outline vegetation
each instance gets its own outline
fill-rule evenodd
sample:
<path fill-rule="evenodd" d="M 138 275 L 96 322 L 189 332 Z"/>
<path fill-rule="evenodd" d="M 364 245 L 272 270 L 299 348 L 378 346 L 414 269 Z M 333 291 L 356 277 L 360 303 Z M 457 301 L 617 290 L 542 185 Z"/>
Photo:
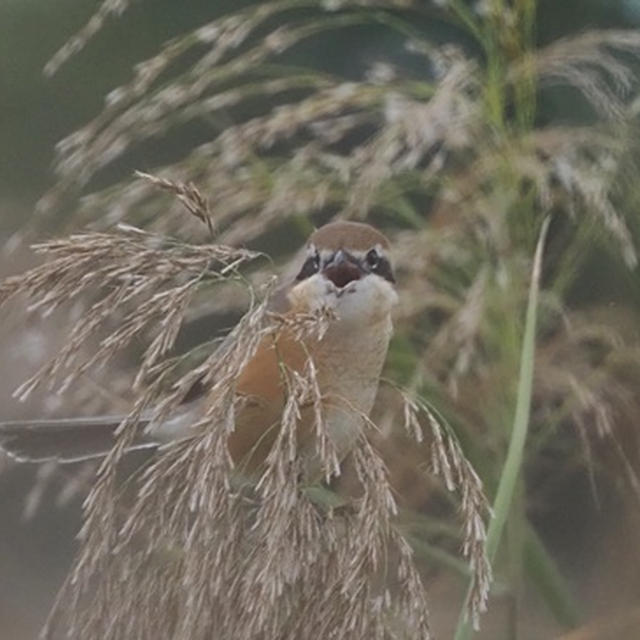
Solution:
<path fill-rule="evenodd" d="M 492 565 L 497 587 L 509 593 L 513 637 L 518 637 L 519 593 L 525 583 L 535 587 L 561 626 L 576 627 L 584 622 L 558 567 L 536 530 L 536 505 L 548 503 L 566 473 L 582 473 L 599 485 L 614 477 L 629 495 L 640 496 L 632 419 L 638 410 L 638 336 L 618 322 L 623 308 L 637 322 L 636 300 L 631 295 L 614 307 L 603 307 L 589 289 L 593 265 L 602 264 L 623 283 L 637 266 L 636 85 L 640 32 L 594 29 L 539 45 L 536 1 L 422 2 L 407 0 L 277 0 L 252 4 L 174 39 L 138 67 L 129 83 L 111 92 L 101 113 L 58 145 L 55 186 L 39 203 L 39 219 L 63 228 L 90 227 L 90 233 L 42 246 L 54 262 L 4 284 L 3 293 L 27 292 L 44 308 L 95 289 L 95 282 L 112 282 L 75 327 L 68 348 L 34 378 L 34 384 L 68 369 L 63 385 L 142 335 L 150 342 L 135 380 L 141 386 L 130 421 L 162 397 L 161 412 L 178 402 L 193 374 L 180 375 L 187 359 L 224 390 L 260 337 L 278 325 L 260 302 L 273 265 L 239 246 L 258 248 L 280 233 L 302 239 L 313 224 L 338 216 L 372 220 L 392 235 L 402 296 L 387 374 L 394 383 L 383 388 L 374 424 L 353 453 L 354 481 L 301 489 L 278 455 L 256 487 L 229 491 L 230 473 L 220 447 L 230 400 L 224 394 L 202 421 L 219 427 L 173 448 L 143 471 L 133 496 L 122 492 L 115 473 L 130 430 L 126 423 L 112 454 L 101 467 L 87 501 L 81 551 L 63 597 L 73 599 L 69 623 L 85 637 L 207 636 L 213 627 L 226 637 L 333 637 L 429 637 L 429 626 L 418 563 L 473 576 L 455 636 L 467 638 L 484 607 Z M 247 284 L 252 305 L 239 326 L 214 352 L 211 343 L 179 357 L 172 350 L 180 327 L 208 309 L 237 313 L 237 296 L 228 292 L 235 281 Z M 145 143 L 187 133 L 199 141 L 150 175 L 104 185 L 112 165 L 126 164 Z M 312 54 L 362 29 L 388 41 L 387 53 L 343 72 Z M 52 73 L 94 35 L 106 19 L 127 9 L 127 1 L 106 0 L 92 21 L 50 61 Z M 291 383 L 291 403 L 313 398 L 313 374 Z M 485 502 L 467 456 L 494 506 L 485 542 Z M 97 335 L 99 350 L 87 356 L 80 343 Z M 426 442 L 408 449 L 404 426 Z M 119 327 L 108 327 L 116 303 L 124 309 Z M 458 506 L 463 516 L 461 531 L 450 526 Z M 424 471 L 438 473 L 444 481 L 436 486 Z M 460 545 L 471 570 L 454 556 Z M 315 318 L 304 329 L 316 331 L 324 320 Z M 158 324 L 169 302 L 174 314 Z M 384 588 L 377 573 L 388 568 Z"/>

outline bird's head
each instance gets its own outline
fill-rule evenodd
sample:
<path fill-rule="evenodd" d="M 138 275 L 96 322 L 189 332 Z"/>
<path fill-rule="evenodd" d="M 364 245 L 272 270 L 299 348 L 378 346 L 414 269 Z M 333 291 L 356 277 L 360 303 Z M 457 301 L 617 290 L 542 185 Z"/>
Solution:
<path fill-rule="evenodd" d="M 303 264 L 288 294 L 289 301 L 295 309 L 316 310 L 323 307 L 329 307 L 335 311 L 339 323 L 366 325 L 388 318 L 392 308 L 397 301 L 394 276 L 388 255 L 389 243 L 384 235 L 369 225 L 361 223 L 341 221 L 328 224 L 315 231 L 309 239 Z"/>

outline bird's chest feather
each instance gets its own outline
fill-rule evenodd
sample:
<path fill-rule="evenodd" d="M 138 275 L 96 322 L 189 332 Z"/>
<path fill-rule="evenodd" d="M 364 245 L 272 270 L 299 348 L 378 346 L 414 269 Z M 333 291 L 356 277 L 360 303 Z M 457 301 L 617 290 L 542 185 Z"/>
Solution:
<path fill-rule="evenodd" d="M 369 413 L 380 375 L 386 356 L 391 330 L 391 322 L 385 322 L 355 330 L 345 331 L 341 327 L 331 328 L 323 340 L 319 343 L 312 354 L 318 370 L 318 381 L 323 395 L 330 395 L 344 396 L 360 410 Z"/>
<path fill-rule="evenodd" d="M 236 427 L 230 439 L 229 446 L 233 458 L 237 460 L 243 457 L 245 452 L 258 446 L 263 450 L 255 455 L 256 460 L 264 459 L 276 435 L 287 395 L 282 369 L 303 373 L 310 355 L 315 366 L 318 386 L 322 396 L 323 416 L 327 430 L 338 452 L 342 454 L 350 449 L 363 423 L 363 417 L 369 414 L 375 398 L 380 374 L 386 355 L 392 322 L 388 321 L 356 331 L 338 326 L 331 326 L 322 340 L 303 344 L 285 334 L 265 344 L 256 355 L 252 363 L 238 379 L 237 391 L 250 402 L 236 414 Z M 315 429 L 313 409 L 303 410 L 298 425 L 300 443 L 304 450 Z M 317 466 L 309 459 L 310 468 Z"/>

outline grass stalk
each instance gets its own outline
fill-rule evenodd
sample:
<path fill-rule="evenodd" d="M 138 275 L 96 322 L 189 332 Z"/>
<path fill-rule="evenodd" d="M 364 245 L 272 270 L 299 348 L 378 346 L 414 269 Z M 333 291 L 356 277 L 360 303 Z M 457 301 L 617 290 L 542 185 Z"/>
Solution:
<path fill-rule="evenodd" d="M 515 414 L 508 451 L 493 505 L 493 517 L 489 527 L 486 544 L 486 552 L 490 562 L 493 562 L 501 540 L 522 466 L 524 449 L 528 431 L 533 380 L 538 296 L 543 252 L 550 219 L 546 218 L 542 225 L 536 249 L 528 298 L 527 310 L 522 345 Z M 459 619 L 454 640 L 465 640 L 471 637 L 472 629 L 471 622 L 465 612 L 464 607 Z"/>

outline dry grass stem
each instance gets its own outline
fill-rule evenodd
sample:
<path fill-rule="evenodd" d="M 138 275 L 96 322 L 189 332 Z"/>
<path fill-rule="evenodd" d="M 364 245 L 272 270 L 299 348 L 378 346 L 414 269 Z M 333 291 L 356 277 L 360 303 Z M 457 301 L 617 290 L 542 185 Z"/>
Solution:
<path fill-rule="evenodd" d="M 185 207 L 188 212 L 207 225 L 211 237 L 214 238 L 214 226 L 208 200 L 198 189 L 195 184 L 191 183 L 186 184 L 177 182 L 142 172 L 136 170 L 136 176 L 147 181 L 156 186 L 169 192 L 174 194 Z"/>

